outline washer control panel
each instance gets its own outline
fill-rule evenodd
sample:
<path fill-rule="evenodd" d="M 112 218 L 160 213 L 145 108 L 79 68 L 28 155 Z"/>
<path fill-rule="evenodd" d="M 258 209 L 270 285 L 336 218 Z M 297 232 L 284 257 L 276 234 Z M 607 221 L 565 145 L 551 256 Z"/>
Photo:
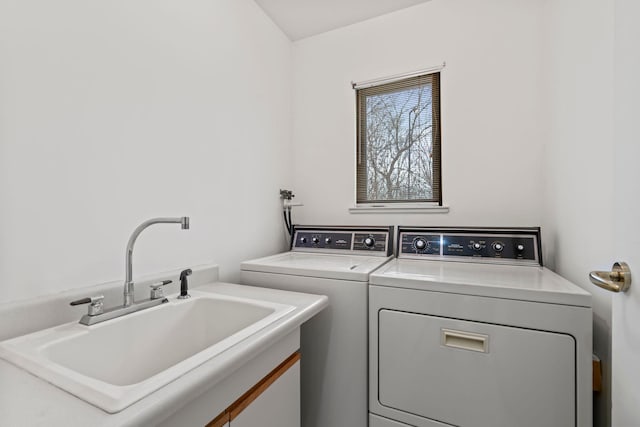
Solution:
<path fill-rule="evenodd" d="M 350 252 L 361 254 L 388 256 L 392 254 L 393 231 L 392 227 L 351 228 L 345 227 L 333 227 L 327 228 L 300 226 L 295 227 L 292 245 L 292 251 L 324 252 L 328 253 L 337 252 L 341 253 Z"/>
<path fill-rule="evenodd" d="M 517 264 L 542 265 L 539 228 L 461 228 L 399 227 L 398 232 L 398 257 L 405 258 L 497 263 L 506 264 Z"/>

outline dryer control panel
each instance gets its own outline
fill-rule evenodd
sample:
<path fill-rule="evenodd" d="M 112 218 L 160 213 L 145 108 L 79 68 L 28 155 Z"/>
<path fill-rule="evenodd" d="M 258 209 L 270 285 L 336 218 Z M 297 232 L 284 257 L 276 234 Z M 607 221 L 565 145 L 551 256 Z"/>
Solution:
<path fill-rule="evenodd" d="M 393 232 L 393 227 L 373 227 L 365 228 L 359 227 L 355 228 L 349 227 L 321 227 L 295 226 L 291 250 L 309 252 L 342 253 L 347 252 L 370 255 L 388 256 L 392 254 Z"/>
<path fill-rule="evenodd" d="M 539 227 L 531 228 L 446 228 L 418 227 L 398 227 L 398 257 L 403 258 L 447 260 L 452 261 L 482 262 L 504 264 L 531 265 L 542 265 L 540 237 L 540 231 Z"/>

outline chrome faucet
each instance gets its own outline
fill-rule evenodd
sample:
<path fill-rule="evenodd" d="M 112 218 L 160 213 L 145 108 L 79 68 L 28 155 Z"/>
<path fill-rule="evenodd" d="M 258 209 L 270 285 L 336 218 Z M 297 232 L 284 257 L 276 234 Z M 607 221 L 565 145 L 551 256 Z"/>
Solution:
<path fill-rule="evenodd" d="M 151 289 L 149 299 L 134 304 L 134 286 L 132 270 L 132 263 L 133 247 L 137 238 L 142 231 L 151 225 L 162 223 L 179 223 L 184 230 L 189 229 L 189 217 L 181 217 L 177 218 L 155 218 L 145 221 L 136 228 L 132 234 L 127 244 L 126 253 L 126 276 L 124 286 L 124 301 L 123 305 L 105 309 L 103 304 L 104 296 L 101 295 L 92 297 L 82 298 L 70 303 L 72 306 L 84 304 L 89 304 L 88 309 L 88 313 L 81 318 L 80 323 L 89 326 L 101 322 L 160 305 L 169 302 L 164 296 L 162 287 L 172 282 L 171 280 L 164 280 L 148 285 Z"/>
<path fill-rule="evenodd" d="M 132 267 L 133 248 L 136 240 L 142 231 L 153 224 L 174 223 L 181 224 L 181 228 L 184 230 L 189 230 L 189 217 L 168 218 L 155 218 L 147 220 L 138 226 L 133 232 L 128 241 L 126 249 L 126 258 L 125 265 L 126 273 L 124 287 L 124 301 L 123 306 L 128 307 L 134 303 L 134 287 Z"/>

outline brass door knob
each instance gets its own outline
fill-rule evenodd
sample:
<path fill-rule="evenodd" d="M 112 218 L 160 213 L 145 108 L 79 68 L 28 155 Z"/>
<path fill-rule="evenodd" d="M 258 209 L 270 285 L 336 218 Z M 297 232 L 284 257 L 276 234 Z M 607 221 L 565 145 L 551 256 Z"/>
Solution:
<path fill-rule="evenodd" d="M 589 275 L 590 281 L 597 286 L 610 291 L 618 293 L 619 292 L 626 292 L 629 288 L 631 284 L 631 272 L 628 265 L 624 262 L 615 262 L 612 267 L 612 271 L 592 271 Z"/>

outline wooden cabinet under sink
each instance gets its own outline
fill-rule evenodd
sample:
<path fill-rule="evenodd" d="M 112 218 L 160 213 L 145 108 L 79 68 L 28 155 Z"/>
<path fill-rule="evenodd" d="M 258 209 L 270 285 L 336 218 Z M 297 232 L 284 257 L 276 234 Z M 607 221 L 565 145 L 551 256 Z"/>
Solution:
<path fill-rule="evenodd" d="M 205 427 L 300 427 L 300 352 L 295 352 L 249 390 L 240 397 L 228 408 L 209 423 Z"/>
<path fill-rule="evenodd" d="M 191 385 L 193 392 L 176 395 L 173 398 L 183 400 L 185 405 L 154 427 L 173 427 L 177 426 L 204 427 L 300 427 L 300 332 L 300 327 L 274 342 L 247 360 L 230 362 L 226 371 L 221 371 L 223 378 L 202 378 L 196 388 L 192 384 L 197 381 L 193 376 L 185 382 Z"/>

